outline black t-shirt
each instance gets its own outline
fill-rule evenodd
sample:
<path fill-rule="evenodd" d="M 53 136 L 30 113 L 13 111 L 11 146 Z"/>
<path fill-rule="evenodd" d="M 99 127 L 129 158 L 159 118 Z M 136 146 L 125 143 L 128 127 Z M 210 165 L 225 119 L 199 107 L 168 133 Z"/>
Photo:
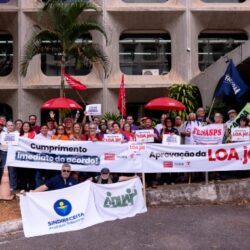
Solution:
<path fill-rule="evenodd" d="M 112 183 L 115 183 L 119 181 L 119 177 L 113 176 L 111 174 L 109 178 L 111 178 Z M 99 175 L 95 177 L 94 177 L 93 181 L 94 183 L 98 183 L 99 178 L 101 178 L 101 176 Z M 102 178 L 101 184 L 108 184 L 108 179 L 104 180 Z"/>

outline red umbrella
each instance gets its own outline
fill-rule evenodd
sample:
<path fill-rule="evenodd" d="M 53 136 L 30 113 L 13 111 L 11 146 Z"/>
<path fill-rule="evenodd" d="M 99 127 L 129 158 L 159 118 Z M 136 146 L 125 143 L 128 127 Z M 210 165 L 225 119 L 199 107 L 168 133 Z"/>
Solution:
<path fill-rule="evenodd" d="M 144 106 L 145 108 L 153 110 L 185 110 L 186 108 L 182 103 L 174 99 L 167 97 L 160 97 L 162 98 L 157 98 L 150 101 Z"/>
<path fill-rule="evenodd" d="M 65 98 L 54 98 L 47 101 L 43 104 L 41 105 L 41 109 L 82 109 L 82 108 L 78 103 L 71 99 Z"/>

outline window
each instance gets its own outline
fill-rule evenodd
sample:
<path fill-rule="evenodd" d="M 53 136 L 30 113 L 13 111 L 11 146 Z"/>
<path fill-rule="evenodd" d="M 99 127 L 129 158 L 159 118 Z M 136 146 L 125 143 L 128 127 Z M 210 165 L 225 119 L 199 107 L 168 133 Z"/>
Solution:
<path fill-rule="evenodd" d="M 60 76 L 61 72 L 60 63 L 61 58 L 61 54 L 59 53 L 55 53 L 54 55 L 44 54 L 41 55 L 41 68 L 43 73 L 48 76 Z M 73 55 L 70 55 L 68 59 L 67 60 L 67 64 L 65 68 L 65 72 L 68 74 L 73 75 L 85 75 L 89 74 L 92 68 L 93 67 L 87 65 L 83 67 L 79 68 L 76 67 L 76 61 Z M 91 43 L 92 41 L 90 34 L 76 40 L 76 43 Z M 42 43 L 50 43 L 50 41 L 45 41 Z M 54 43 L 58 43 L 58 41 L 53 41 Z"/>
<path fill-rule="evenodd" d="M 139 34 L 127 33 L 121 35 L 120 40 L 120 67 L 122 72 L 129 75 L 143 75 L 141 74 L 150 75 L 160 75 L 166 74 L 170 71 L 171 67 L 171 42 L 170 35 L 166 33 L 148 34 Z"/>
<path fill-rule="evenodd" d="M 13 118 L 13 111 L 11 107 L 12 106 L 8 106 L 10 105 L 4 103 L 0 103 L 0 116 L 5 116 L 7 121 L 12 120 Z"/>
<path fill-rule="evenodd" d="M 11 73 L 13 66 L 13 39 L 11 35 L 9 34 L 0 33 L 0 76 L 5 76 Z"/>
<path fill-rule="evenodd" d="M 131 3 L 161 3 L 169 1 L 167 0 L 123 0 L 124 2 Z"/>
<path fill-rule="evenodd" d="M 202 0 L 203 2 L 210 3 L 241 3 L 246 1 L 244 0 Z"/>
<path fill-rule="evenodd" d="M 72 3 L 77 1 L 79 0 L 63 0 L 63 2 L 68 3 Z M 46 3 L 50 0 L 42 0 L 42 2 Z M 82 0 L 82 2 L 88 2 L 91 0 Z M 0 1 L 1 1 L 2 0 L 0 0 Z"/>
<path fill-rule="evenodd" d="M 222 33 L 203 32 L 199 35 L 198 42 L 199 63 L 199 67 L 201 71 L 203 71 L 209 66 L 216 61 L 222 56 L 231 51 L 243 43 L 248 40 L 248 38 L 246 34 L 242 32 Z"/>

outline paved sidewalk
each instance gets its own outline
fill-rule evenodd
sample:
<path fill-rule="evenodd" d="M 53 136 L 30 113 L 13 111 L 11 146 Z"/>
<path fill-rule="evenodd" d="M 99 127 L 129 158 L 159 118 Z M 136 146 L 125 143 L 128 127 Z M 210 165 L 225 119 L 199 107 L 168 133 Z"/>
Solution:
<path fill-rule="evenodd" d="M 0 250 L 19 250 L 23 249 L 28 250 L 56 250 L 73 249 L 96 250 L 115 250 L 119 249 L 124 250 L 173 250 L 188 250 L 233 249 L 248 250 L 250 245 L 250 206 L 218 205 L 210 205 L 208 206 L 190 206 L 149 208 L 149 212 L 134 217 L 100 224 L 78 231 L 31 238 L 24 238 L 22 232 L 5 237 L 0 237 Z"/>

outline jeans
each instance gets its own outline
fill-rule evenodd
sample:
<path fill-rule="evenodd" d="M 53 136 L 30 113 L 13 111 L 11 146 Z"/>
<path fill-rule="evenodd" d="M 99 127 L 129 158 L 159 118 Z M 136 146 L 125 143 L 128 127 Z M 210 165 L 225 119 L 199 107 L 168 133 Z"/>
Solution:
<path fill-rule="evenodd" d="M 10 187 L 13 191 L 14 190 L 17 188 L 17 181 L 16 168 L 14 167 L 8 167 L 9 175 Z M 2 179 L 2 177 L 3 171 L 6 164 L 7 155 L 7 151 L 0 151 L 1 163 L 1 171 L 0 175 Z"/>

